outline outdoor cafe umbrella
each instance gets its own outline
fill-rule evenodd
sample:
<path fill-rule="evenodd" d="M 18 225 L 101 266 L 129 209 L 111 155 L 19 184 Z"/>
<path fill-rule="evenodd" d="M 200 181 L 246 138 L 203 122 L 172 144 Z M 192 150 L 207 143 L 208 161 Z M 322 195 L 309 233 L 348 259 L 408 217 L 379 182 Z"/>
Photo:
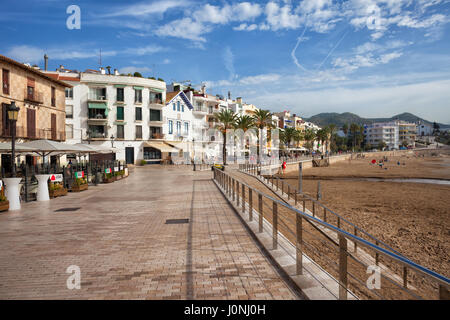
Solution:
<path fill-rule="evenodd" d="M 33 151 L 33 149 L 29 147 L 25 146 L 22 145 L 24 144 L 17 144 L 16 143 L 15 148 L 16 153 L 32 153 Z M 12 151 L 12 149 L 11 142 L 6 142 L 4 143 L 0 143 L 0 153 L 11 153 Z"/>
<path fill-rule="evenodd" d="M 20 146 L 30 148 L 32 152 L 36 153 L 44 158 L 49 155 L 60 155 L 65 153 L 78 152 L 81 150 L 76 146 L 59 142 L 48 140 L 35 140 L 33 141 L 20 144 Z"/>

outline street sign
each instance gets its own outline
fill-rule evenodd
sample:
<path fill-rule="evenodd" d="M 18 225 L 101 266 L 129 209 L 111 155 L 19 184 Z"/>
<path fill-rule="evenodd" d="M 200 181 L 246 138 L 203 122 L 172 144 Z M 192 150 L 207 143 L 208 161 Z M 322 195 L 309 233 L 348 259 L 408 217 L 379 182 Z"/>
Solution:
<path fill-rule="evenodd" d="M 106 174 L 111 173 L 111 168 L 106 168 L 105 171 Z"/>

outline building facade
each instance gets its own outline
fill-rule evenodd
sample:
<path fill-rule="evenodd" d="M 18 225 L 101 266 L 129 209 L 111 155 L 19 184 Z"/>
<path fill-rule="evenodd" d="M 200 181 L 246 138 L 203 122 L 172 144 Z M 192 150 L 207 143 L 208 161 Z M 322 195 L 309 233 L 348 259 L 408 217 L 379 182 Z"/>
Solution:
<path fill-rule="evenodd" d="M 2 80 L 2 87 L 0 90 L 0 104 L 1 108 L 0 117 L 0 141 L 4 142 L 11 141 L 11 129 L 7 111 L 9 104 L 14 101 L 16 105 L 20 108 L 16 125 L 16 137 L 18 143 L 39 139 L 47 139 L 61 142 L 66 140 L 65 129 L 65 100 L 64 96 L 65 88 L 70 86 L 68 84 L 54 79 L 41 72 L 37 69 L 23 64 L 1 55 L 0 56 L 0 76 Z M 11 160 L 9 155 L 3 154 L 2 157 L 2 165 L 7 167 Z M 37 163 L 37 157 L 26 156 L 26 162 L 31 165 Z"/>
<path fill-rule="evenodd" d="M 149 140 L 163 140 L 163 118 L 162 114 L 165 103 L 165 82 L 145 78 L 119 75 L 117 71 L 113 74 L 106 74 L 105 69 L 99 71 L 93 70 L 78 73 L 66 72 L 49 72 L 48 75 L 65 81 L 74 87 L 67 90 L 65 99 L 67 112 L 66 125 L 69 143 L 87 143 L 116 149 L 116 159 L 125 161 L 129 163 L 135 163 L 144 158 L 143 142 Z"/>

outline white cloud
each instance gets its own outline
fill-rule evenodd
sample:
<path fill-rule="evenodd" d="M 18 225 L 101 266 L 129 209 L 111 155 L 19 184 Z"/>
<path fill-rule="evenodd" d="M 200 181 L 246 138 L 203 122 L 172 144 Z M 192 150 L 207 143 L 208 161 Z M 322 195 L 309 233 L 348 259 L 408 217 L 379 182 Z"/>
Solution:
<path fill-rule="evenodd" d="M 245 85 L 255 85 L 263 83 L 278 81 L 281 77 L 280 75 L 276 74 L 263 74 L 261 75 L 244 77 L 239 80 L 239 83 Z"/>
<path fill-rule="evenodd" d="M 162 64 L 170 64 L 171 60 L 166 58 L 166 59 L 163 60 Z"/>
<path fill-rule="evenodd" d="M 164 51 L 168 50 L 166 48 L 156 45 L 149 45 L 145 47 L 134 48 L 130 48 L 124 51 L 127 52 L 125 53 L 140 55 L 138 56 L 154 54 L 155 53 Z"/>
<path fill-rule="evenodd" d="M 288 4 L 284 4 L 286 5 L 280 7 L 277 3 L 273 2 L 269 2 L 266 6 L 265 11 L 267 18 L 266 24 L 270 26 L 272 30 L 276 31 L 282 29 L 296 29 L 300 26 L 301 22 L 300 16 L 296 15 L 292 10 L 291 6 Z"/>
<path fill-rule="evenodd" d="M 252 24 L 248 25 L 245 23 L 243 23 L 236 27 L 233 27 L 233 30 L 238 31 L 252 31 L 258 29 L 258 25 L 256 24 Z"/>
<path fill-rule="evenodd" d="M 152 71 L 151 70 L 151 69 L 147 67 L 146 67 L 129 66 L 125 67 L 120 68 L 120 73 L 127 74 L 131 73 L 132 75 L 134 72 L 138 72 L 142 74 L 143 73 Z"/>
<path fill-rule="evenodd" d="M 227 46 L 224 51 L 223 56 L 224 63 L 225 67 L 229 73 L 229 79 L 232 80 L 235 78 L 234 58 L 234 56 L 229 46 Z"/>
<path fill-rule="evenodd" d="M 50 59 L 64 60 L 83 59 L 98 57 L 99 51 L 95 49 L 81 49 L 79 45 L 76 48 L 72 47 L 67 47 L 65 48 L 61 46 L 57 48 L 52 48 L 44 49 L 32 46 L 26 45 L 19 45 L 11 47 L 7 52 L 6 55 L 12 58 L 21 62 L 28 63 L 38 63 L 42 61 L 44 54 L 48 55 Z M 118 53 L 115 51 L 102 51 L 102 56 L 113 56 Z"/>
<path fill-rule="evenodd" d="M 333 60 L 333 66 L 339 68 L 339 72 L 349 73 L 363 67 L 372 67 L 381 64 L 386 64 L 393 60 L 398 58 L 402 56 L 402 52 L 390 52 L 392 53 L 383 54 L 378 57 L 374 57 L 373 53 L 368 53 L 364 55 L 357 55 L 351 58 L 345 59 L 340 57 Z"/>
<path fill-rule="evenodd" d="M 195 41 L 206 42 L 206 39 L 202 35 L 211 31 L 212 28 L 201 23 L 196 21 L 194 21 L 190 18 L 183 18 L 171 22 L 158 28 L 155 32 L 158 36 L 170 36 L 175 37 L 182 38 Z"/>
<path fill-rule="evenodd" d="M 254 19 L 259 16 L 262 12 L 261 8 L 259 4 L 253 4 L 249 2 L 236 3 L 238 4 L 229 5 L 227 4 L 222 7 L 212 5 L 208 4 L 204 5 L 201 9 L 194 12 L 193 15 L 196 21 L 217 24 L 224 24 L 228 23 L 232 21 L 250 21 Z"/>
<path fill-rule="evenodd" d="M 167 10 L 175 8 L 184 7 L 190 5 L 190 1 L 182 0 L 165 0 L 149 3 L 141 3 L 115 9 L 114 11 L 104 14 L 98 16 L 103 17 L 113 17 L 128 16 L 141 17 L 150 15 L 155 14 L 161 14 L 166 12 Z"/>

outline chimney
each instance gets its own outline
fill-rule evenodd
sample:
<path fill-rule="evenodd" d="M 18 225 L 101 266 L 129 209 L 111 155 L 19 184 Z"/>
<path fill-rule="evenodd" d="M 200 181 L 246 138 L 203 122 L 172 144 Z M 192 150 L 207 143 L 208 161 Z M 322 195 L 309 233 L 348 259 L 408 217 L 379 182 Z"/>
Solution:
<path fill-rule="evenodd" d="M 117 75 L 115 76 L 120 75 L 119 71 L 116 69 L 114 69 L 114 75 Z"/>
<path fill-rule="evenodd" d="M 202 85 L 201 89 L 201 93 L 204 94 L 206 94 L 206 86 L 204 85 Z"/>
<path fill-rule="evenodd" d="M 104 68 L 102 67 L 100 67 L 100 71 L 102 75 L 105 75 L 106 73 Z"/>
<path fill-rule="evenodd" d="M 111 66 L 107 66 L 106 68 L 108 71 L 108 75 L 111 75 Z"/>
<path fill-rule="evenodd" d="M 46 53 L 44 56 L 44 60 L 45 68 L 44 66 L 45 71 L 48 71 L 48 56 Z"/>

